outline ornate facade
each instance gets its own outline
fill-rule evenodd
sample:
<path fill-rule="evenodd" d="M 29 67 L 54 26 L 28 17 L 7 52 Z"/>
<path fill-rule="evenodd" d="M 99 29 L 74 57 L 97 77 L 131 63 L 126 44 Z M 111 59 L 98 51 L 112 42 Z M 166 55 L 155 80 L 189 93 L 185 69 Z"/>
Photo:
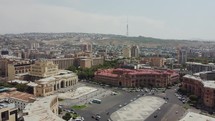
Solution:
<path fill-rule="evenodd" d="M 75 85 L 78 81 L 78 76 L 74 73 L 70 71 L 64 70 L 58 70 L 57 65 L 56 65 L 51 61 L 41 61 L 37 62 L 31 67 L 32 69 L 30 73 L 31 76 L 40 77 L 39 79 L 32 83 L 29 83 L 28 86 L 33 87 L 32 92 L 32 93 L 37 96 L 46 96 L 54 94 L 57 91 L 62 88 L 70 87 Z"/>
<path fill-rule="evenodd" d="M 174 71 L 170 70 L 164 70 L 146 69 L 141 69 L 137 70 L 127 69 L 117 68 L 119 69 L 112 69 L 100 70 L 95 73 L 95 78 L 94 78 L 96 81 L 104 83 L 109 84 L 116 86 L 129 87 L 142 87 L 146 86 L 157 87 L 165 87 L 169 85 L 171 85 L 179 79 L 179 74 Z"/>
<path fill-rule="evenodd" d="M 200 98 L 201 100 L 205 106 L 210 107 L 215 107 L 215 80 L 210 80 L 204 79 L 197 75 L 185 75 L 183 78 L 182 84 L 182 88 L 188 92 L 193 94 L 197 96 L 198 96 L 199 100 Z"/>

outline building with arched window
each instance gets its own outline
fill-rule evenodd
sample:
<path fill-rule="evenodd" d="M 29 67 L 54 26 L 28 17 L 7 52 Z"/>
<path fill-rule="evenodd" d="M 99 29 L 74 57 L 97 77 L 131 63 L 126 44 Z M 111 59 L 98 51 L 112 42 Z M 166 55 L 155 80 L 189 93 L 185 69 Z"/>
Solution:
<path fill-rule="evenodd" d="M 140 69 L 136 70 L 130 69 L 116 68 L 118 69 L 112 69 L 98 70 L 95 74 L 95 75 L 94 79 L 99 82 L 109 84 L 114 86 L 127 87 L 146 87 L 144 86 L 153 87 L 166 87 L 169 85 L 171 85 L 177 81 L 178 81 L 179 77 L 179 74 L 172 70 L 166 70 L 148 69 Z"/>
<path fill-rule="evenodd" d="M 214 78 L 215 76 L 215 72 L 211 71 L 207 72 L 203 72 L 197 73 L 193 75 L 185 75 L 183 78 L 182 85 L 182 89 L 186 90 L 186 92 L 196 95 L 205 106 L 210 107 L 215 107 L 215 82 Z"/>
<path fill-rule="evenodd" d="M 78 81 L 78 76 L 74 73 L 70 71 L 66 70 L 58 70 L 58 66 L 51 61 L 43 60 L 37 62 L 31 66 L 30 76 L 32 76 L 34 80 L 34 82 L 28 84 L 28 86 L 33 88 L 32 91 L 33 94 L 37 96 L 46 96 L 54 94 L 57 91 L 62 88 L 66 88 L 74 86 Z"/>

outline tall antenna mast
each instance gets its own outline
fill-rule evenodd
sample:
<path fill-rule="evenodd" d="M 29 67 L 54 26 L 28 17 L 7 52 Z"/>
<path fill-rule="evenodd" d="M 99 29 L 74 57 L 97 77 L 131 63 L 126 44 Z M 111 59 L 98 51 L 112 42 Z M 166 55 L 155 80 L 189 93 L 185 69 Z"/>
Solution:
<path fill-rule="evenodd" d="M 127 20 L 126 31 L 126 36 L 129 36 L 129 33 L 128 28 L 129 30 L 128 25 L 128 18 L 127 16 Z"/>

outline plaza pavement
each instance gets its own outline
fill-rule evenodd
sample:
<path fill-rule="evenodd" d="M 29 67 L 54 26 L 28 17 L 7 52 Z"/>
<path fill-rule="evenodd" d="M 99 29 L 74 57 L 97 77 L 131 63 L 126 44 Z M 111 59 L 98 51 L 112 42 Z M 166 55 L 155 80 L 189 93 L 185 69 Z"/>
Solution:
<path fill-rule="evenodd" d="M 79 87 L 75 90 L 73 91 L 69 91 L 64 93 L 60 93 L 58 94 L 59 98 L 64 99 L 76 99 L 83 96 L 93 92 L 96 91 L 97 91 L 97 89 L 92 87 L 82 86 L 84 87 Z"/>
<path fill-rule="evenodd" d="M 161 98 L 152 96 L 144 96 L 146 97 L 141 97 L 125 106 L 121 108 L 115 112 L 111 114 L 111 117 L 112 121 L 142 121 L 144 120 L 154 112 L 165 103 L 165 100 Z"/>

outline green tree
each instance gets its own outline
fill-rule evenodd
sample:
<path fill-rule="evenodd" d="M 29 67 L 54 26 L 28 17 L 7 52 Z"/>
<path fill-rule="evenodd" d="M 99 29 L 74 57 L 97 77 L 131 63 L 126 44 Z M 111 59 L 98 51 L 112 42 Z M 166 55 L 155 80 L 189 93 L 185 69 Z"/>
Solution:
<path fill-rule="evenodd" d="M 99 69 L 115 68 L 117 67 L 118 63 L 119 60 L 115 60 L 111 61 L 105 61 L 103 65 L 99 65 L 93 66 L 90 68 L 77 68 L 74 66 L 69 67 L 68 70 L 78 73 L 77 74 L 80 79 L 89 79 L 89 80 L 93 79 L 94 75 L 95 72 Z"/>
<path fill-rule="evenodd" d="M 67 121 L 70 120 L 71 116 L 72 117 L 70 113 L 66 113 L 62 118 Z"/>
<path fill-rule="evenodd" d="M 15 89 L 16 87 L 18 91 L 25 92 L 27 91 L 27 87 L 29 87 L 25 84 L 17 84 L 16 86 L 15 84 Z"/>
<path fill-rule="evenodd" d="M 61 108 L 58 108 L 58 113 L 61 114 L 62 110 Z"/>
<path fill-rule="evenodd" d="M 179 88 L 178 91 L 179 92 L 184 95 L 188 94 L 187 93 L 187 91 L 185 89 L 181 88 Z"/>
<path fill-rule="evenodd" d="M 67 69 L 73 72 L 76 72 L 77 70 L 77 68 L 75 66 L 71 66 Z"/>
<path fill-rule="evenodd" d="M 195 95 L 190 95 L 189 98 L 191 101 L 197 101 L 198 99 L 199 98 Z"/>

